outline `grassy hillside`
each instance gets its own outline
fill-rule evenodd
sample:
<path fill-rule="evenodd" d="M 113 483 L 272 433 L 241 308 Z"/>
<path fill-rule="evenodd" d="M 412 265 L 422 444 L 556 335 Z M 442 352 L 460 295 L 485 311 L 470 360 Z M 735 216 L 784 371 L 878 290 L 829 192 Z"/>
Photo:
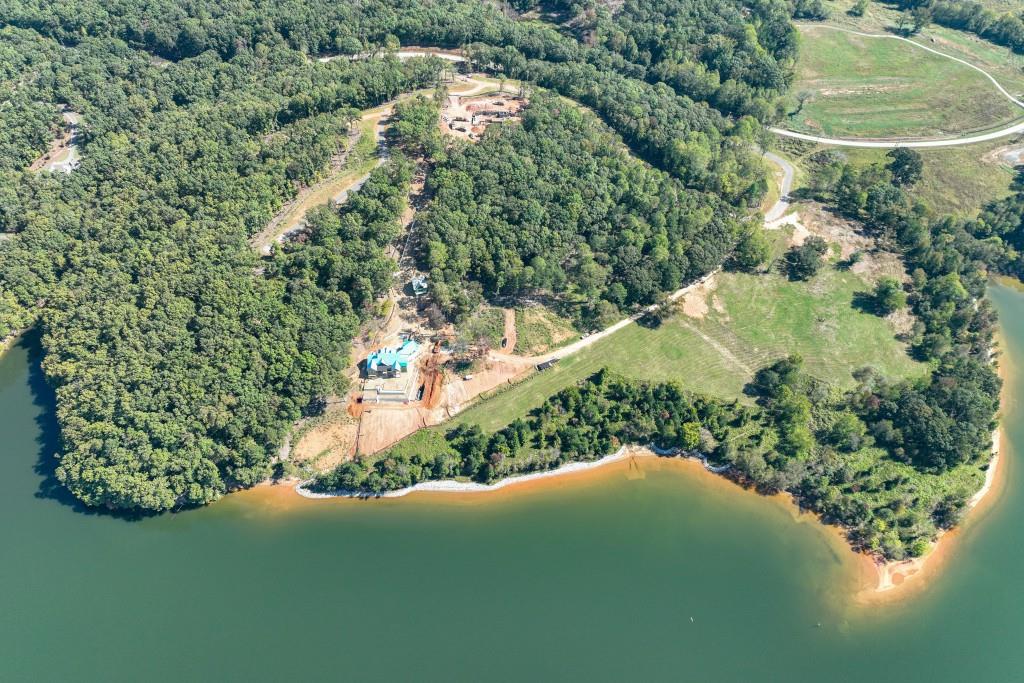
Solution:
<path fill-rule="evenodd" d="M 1007 139 L 974 145 L 931 150 L 920 150 L 924 166 L 921 180 L 914 187 L 914 196 L 938 214 L 951 213 L 972 216 L 987 203 L 1008 196 L 1014 172 L 1010 166 L 999 161 L 999 150 L 1009 145 L 1014 145 L 1013 138 Z M 884 150 L 844 150 L 853 162 L 866 164 L 875 162 L 888 163 Z"/>
<path fill-rule="evenodd" d="M 984 40 L 973 34 L 932 24 L 918 33 L 913 40 L 965 60 L 990 72 L 1011 92 L 1024 92 L 1024 55 L 1019 55 L 1006 48 Z M 895 28 L 901 13 L 895 4 L 871 2 L 863 16 L 856 17 L 847 13 L 857 0 L 824 0 L 824 4 L 830 14 L 829 19 L 824 23 L 870 33 L 889 33 Z M 995 2 L 1019 7 L 1019 0 L 988 0 L 995 9 Z"/>
<path fill-rule="evenodd" d="M 937 214 L 950 213 L 974 217 L 986 203 L 1004 198 L 1009 194 L 1015 172 L 1002 156 L 1003 152 L 1024 146 L 1024 138 L 1017 136 L 966 146 L 916 150 L 921 154 L 923 165 L 922 178 L 912 189 L 914 197 Z M 805 170 L 813 166 L 809 159 L 819 152 L 830 147 L 799 141 L 786 140 L 779 143 L 789 159 Z M 855 165 L 888 164 L 887 149 L 830 148 L 837 150 Z M 805 186 L 807 174 L 798 174 L 796 188 Z"/>
<path fill-rule="evenodd" d="M 1019 117 L 1019 110 L 1003 97 L 983 75 L 951 60 L 932 54 L 901 41 L 867 38 L 825 28 L 807 27 L 801 31 L 802 42 L 793 94 L 805 92 L 812 94 L 800 112 L 787 118 L 789 125 L 798 130 L 836 136 L 867 137 L 926 136 L 947 135 L 987 129 Z"/>
<path fill-rule="evenodd" d="M 851 369 L 871 364 L 890 376 L 905 376 L 924 372 L 924 367 L 908 358 L 904 345 L 895 340 L 889 322 L 852 307 L 854 292 L 867 291 L 868 283 L 850 272 L 827 269 L 809 283 L 791 282 L 780 275 L 720 274 L 717 289 L 710 298 L 704 319 L 677 314 L 655 329 L 632 325 L 559 363 L 555 367 L 474 406 L 456 417 L 454 423 L 478 423 L 486 429 L 498 428 L 542 403 L 549 396 L 605 366 L 626 376 L 649 380 L 676 380 L 689 390 L 726 398 L 741 397 L 743 386 L 757 369 L 791 352 L 803 354 L 808 372 L 841 386 L 852 385 Z"/>

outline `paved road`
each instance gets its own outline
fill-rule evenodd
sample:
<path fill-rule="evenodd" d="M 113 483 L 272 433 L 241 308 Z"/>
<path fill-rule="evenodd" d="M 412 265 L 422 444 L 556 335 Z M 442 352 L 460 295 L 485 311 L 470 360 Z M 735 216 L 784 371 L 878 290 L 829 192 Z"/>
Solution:
<path fill-rule="evenodd" d="M 995 131 L 971 136 L 929 140 L 867 140 L 836 138 L 811 135 L 774 127 L 770 131 L 781 136 L 830 145 L 863 148 L 874 148 L 891 149 L 899 147 L 916 148 L 934 148 L 967 145 L 1005 137 L 1024 132 L 1024 121 Z M 954 61 L 979 72 L 995 85 L 999 92 L 1017 106 L 1024 109 L 1024 102 L 1010 94 L 993 76 L 984 70 L 964 60 L 931 48 L 906 38 L 885 34 L 870 34 L 837 27 L 816 24 L 809 27 L 839 31 L 871 39 L 886 39 L 903 41 L 918 48 Z"/>
<path fill-rule="evenodd" d="M 779 219 L 784 215 L 791 205 L 790 198 L 795 173 L 794 168 L 787 160 L 771 152 L 765 152 L 764 156 L 772 163 L 780 167 L 783 172 L 783 178 L 780 188 L 780 195 L 778 200 L 765 214 L 765 222 L 772 222 Z"/>

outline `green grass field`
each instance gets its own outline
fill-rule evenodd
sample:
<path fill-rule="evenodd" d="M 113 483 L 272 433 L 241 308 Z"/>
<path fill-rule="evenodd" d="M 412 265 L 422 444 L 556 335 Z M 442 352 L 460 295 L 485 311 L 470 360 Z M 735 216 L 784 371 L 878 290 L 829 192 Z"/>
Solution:
<path fill-rule="evenodd" d="M 542 403 L 547 397 L 604 367 L 632 377 L 648 380 L 674 380 L 693 391 L 727 398 L 741 397 L 743 387 L 757 369 L 789 353 L 801 353 L 810 373 L 841 386 L 852 385 L 851 369 L 871 364 L 890 376 L 902 377 L 923 373 L 926 368 L 908 358 L 905 347 L 894 339 L 892 327 L 884 320 L 852 308 L 853 293 L 868 290 L 868 284 L 852 273 L 828 268 L 809 283 L 790 282 L 780 275 L 721 274 L 705 319 L 696 319 L 677 314 L 655 330 L 633 325 L 560 362 L 556 366 L 471 407 L 455 418 L 454 423 L 478 423 L 488 429 L 498 428 Z"/>
<path fill-rule="evenodd" d="M 951 135 L 987 129 L 1021 118 L 1021 110 L 1005 99 L 983 75 L 963 65 L 895 40 L 866 38 L 824 28 L 808 27 L 801 30 L 802 41 L 796 79 L 791 93 L 810 92 L 811 96 L 800 113 L 786 118 L 789 126 L 802 131 L 842 137 L 907 137 Z"/>
<path fill-rule="evenodd" d="M 1024 56 L 980 38 L 974 34 L 931 24 L 912 38 L 916 41 L 965 60 L 990 72 L 1011 92 L 1021 92 L 1024 88 Z M 824 4 L 830 15 L 825 24 L 839 26 L 869 33 L 886 33 L 895 30 L 901 12 L 896 4 L 870 3 L 863 17 L 854 17 L 847 12 L 855 4 L 855 0 L 824 0 Z M 998 5 L 1019 7 L 1019 0 L 984 0 L 981 4 L 988 4 L 994 8 Z"/>
<path fill-rule="evenodd" d="M 924 166 L 921 179 L 912 190 L 912 195 L 939 214 L 954 213 L 966 216 L 974 216 L 988 202 L 1004 198 L 1010 194 L 1010 186 L 1015 174 L 1009 166 L 999 163 L 995 150 L 1012 143 L 1014 137 L 1001 140 L 960 147 L 920 150 Z M 850 149 L 844 151 L 852 162 L 866 165 L 874 162 L 887 163 L 886 150 Z"/>
<path fill-rule="evenodd" d="M 911 195 L 939 215 L 951 213 L 973 218 L 986 203 L 1007 197 L 1016 172 L 1008 165 L 1000 161 L 999 150 L 1006 147 L 1019 147 L 1024 145 L 1024 137 L 1016 136 L 965 146 L 918 150 L 924 163 L 921 180 L 910 189 Z M 781 140 L 779 146 L 798 168 L 810 168 L 814 165 L 807 160 L 821 150 L 833 149 L 843 154 L 853 165 L 866 166 L 875 163 L 886 164 L 890 161 L 886 156 L 888 150 L 849 148 L 836 148 L 793 140 Z M 795 185 L 797 189 L 806 186 L 805 176 L 799 173 Z"/>

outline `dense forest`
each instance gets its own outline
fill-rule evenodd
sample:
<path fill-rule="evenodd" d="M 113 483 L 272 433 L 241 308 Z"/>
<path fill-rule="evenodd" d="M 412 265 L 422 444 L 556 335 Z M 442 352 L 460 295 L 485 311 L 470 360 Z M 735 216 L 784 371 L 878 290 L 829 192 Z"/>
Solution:
<path fill-rule="evenodd" d="M 599 46 L 644 67 L 647 79 L 668 84 L 679 93 L 693 99 L 707 101 L 721 111 L 736 115 L 753 115 L 763 119 L 772 115 L 774 96 L 787 90 L 791 77 L 791 65 L 797 54 L 796 33 L 790 21 L 790 8 L 784 3 L 765 1 L 748 2 L 741 6 L 702 0 L 628 0 L 612 14 L 604 3 L 592 2 L 573 7 L 575 15 L 569 24 L 585 43 Z"/>
<path fill-rule="evenodd" d="M 446 161 L 435 168 L 427 185 L 434 198 L 421 218 L 422 259 L 432 275 L 435 299 L 444 311 L 457 318 L 475 309 L 481 291 L 487 297 L 553 296 L 567 314 L 576 316 L 581 326 L 594 326 L 621 315 L 620 310 L 655 302 L 661 292 L 672 291 L 719 266 L 732 250 L 741 229 L 733 211 L 715 195 L 687 190 L 681 182 L 630 157 L 620 142 L 590 115 L 553 97 L 540 95 L 526 110 L 521 124 L 491 127 L 480 143 L 449 149 Z"/>
<path fill-rule="evenodd" d="M 764 1 L 751 16 L 734 0 L 702 3 L 701 16 L 720 10 L 714 49 L 706 49 L 706 34 L 688 33 L 649 59 L 552 23 L 520 20 L 496 5 L 454 0 L 374 0 L 355 4 L 309 0 L 134 0 L 0 1 L 0 226 L 11 237 L 0 242 L 0 339 L 37 324 L 43 331 L 44 370 L 55 391 L 62 440 L 57 475 L 73 494 L 90 505 L 155 510 L 200 504 L 263 479 L 292 422 L 342 388 L 350 338 L 370 315 L 393 270 L 383 250 L 393 238 L 411 167 L 395 155 L 345 207 L 312 212 L 307 236 L 260 260 L 248 243 L 301 188 L 317 181 L 343 149 L 358 112 L 438 81 L 440 59 L 399 61 L 387 53 L 402 43 L 461 48 L 490 60 L 479 67 L 536 82 L 591 107 L 634 151 L 670 175 L 594 148 L 569 164 L 612 165 L 591 177 L 609 191 L 615 174 L 636 179 L 628 197 L 615 188 L 615 220 L 635 224 L 635 244 L 618 244 L 593 281 L 607 306 L 643 301 L 728 257 L 735 236 L 727 217 L 755 203 L 765 188 L 764 172 L 751 145 L 787 80 L 793 40 L 785 3 Z M 26 171 L 61 132 L 61 107 L 80 115 L 81 165 L 69 175 Z M 463 150 L 450 163 L 433 139 L 410 140 L 424 112 L 414 107 L 399 112 L 394 145 L 428 155 L 439 165 L 471 162 Z M 568 248 L 599 237 L 592 224 L 562 225 L 553 265 L 535 285 L 553 286 L 567 267 Z M 683 81 L 660 82 L 662 65 L 692 64 L 718 86 L 687 94 Z M 657 282 L 634 282 L 625 276 L 629 257 L 658 263 Z M 540 136 L 593 136 L 594 144 L 614 143 L 608 132 L 560 130 L 560 124 L 536 129 Z M 550 140 L 528 151 L 550 173 L 560 156 Z M 651 205 L 660 190 L 679 200 L 678 213 Z M 319 61 L 315 55 L 370 53 L 370 59 Z M 659 11 L 686 17 L 682 3 Z M 537 107 L 537 126 L 549 109 Z"/>
<path fill-rule="evenodd" d="M 340 390 L 349 341 L 390 273 L 376 234 L 366 240 L 349 223 L 379 232 L 389 210 L 397 218 L 395 203 L 381 204 L 379 184 L 401 193 L 394 170 L 366 187 L 367 196 L 335 221 L 321 214 L 314 233 L 317 243 L 301 258 L 286 253 L 257 277 L 257 258 L 246 242 L 301 185 L 315 180 L 346 139 L 353 113 L 435 80 L 439 65 L 383 60 L 312 65 L 285 49 L 242 54 L 227 62 L 211 55 L 164 66 L 120 44 L 88 40 L 39 67 L 35 81 L 24 85 L 33 100 L 65 103 L 83 114 L 86 124 L 82 167 L 67 176 L 9 171 L 3 202 L 3 228 L 18 234 L 0 247 L 2 336 L 39 320 L 43 330 L 44 369 L 56 392 L 63 451 L 57 475 L 83 502 L 129 508 L 164 509 L 210 501 L 229 488 L 261 481 L 289 426 L 316 399 Z M 344 247 L 333 245 L 330 232 L 344 234 Z"/>

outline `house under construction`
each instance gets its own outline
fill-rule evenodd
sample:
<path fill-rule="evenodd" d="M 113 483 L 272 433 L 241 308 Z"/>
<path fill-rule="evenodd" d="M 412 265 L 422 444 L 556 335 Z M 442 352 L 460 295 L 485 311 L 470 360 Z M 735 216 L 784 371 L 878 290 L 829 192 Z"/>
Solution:
<path fill-rule="evenodd" d="M 363 395 L 362 399 L 364 403 L 407 403 L 418 398 L 419 384 L 419 373 L 416 362 L 423 350 L 422 344 L 409 338 L 398 346 L 385 347 L 370 354 L 365 363 L 364 369 L 366 380 L 363 387 Z"/>
<path fill-rule="evenodd" d="M 404 372 L 408 372 L 410 365 L 419 355 L 421 351 L 421 345 L 410 338 L 397 347 L 385 347 L 370 354 L 366 361 L 365 370 L 367 378 L 384 377 L 396 377 Z"/>

